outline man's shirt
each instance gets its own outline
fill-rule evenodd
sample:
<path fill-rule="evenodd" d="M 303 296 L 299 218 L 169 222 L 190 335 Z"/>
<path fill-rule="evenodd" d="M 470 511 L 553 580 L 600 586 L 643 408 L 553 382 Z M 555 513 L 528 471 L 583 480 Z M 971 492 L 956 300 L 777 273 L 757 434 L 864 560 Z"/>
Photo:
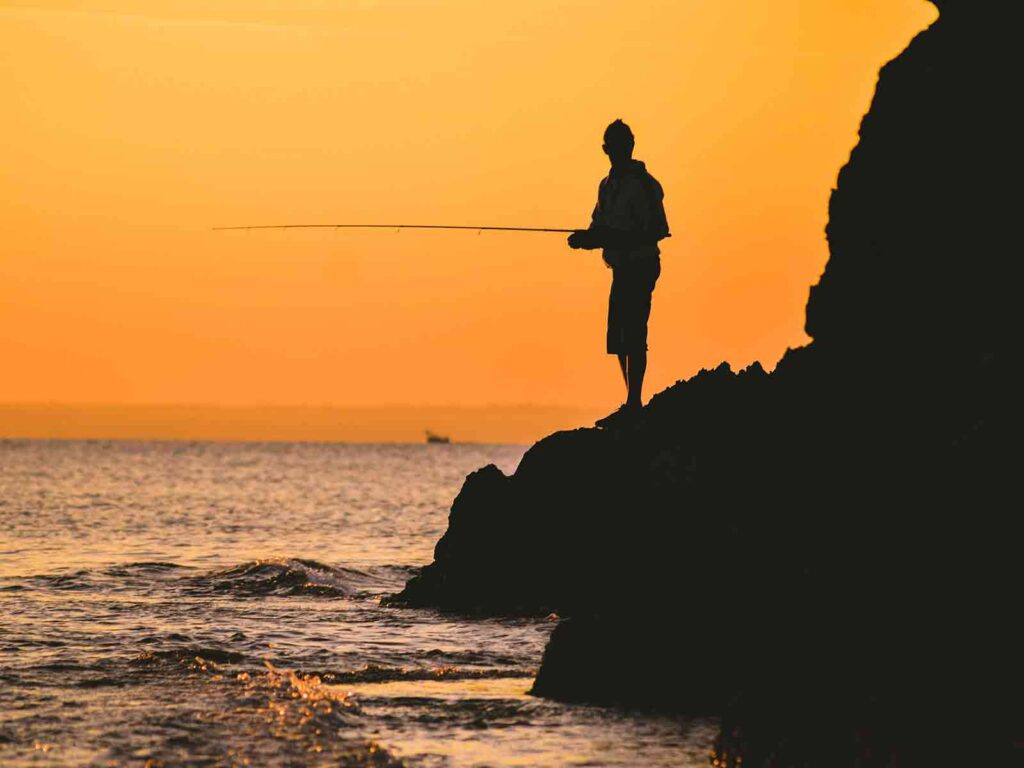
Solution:
<path fill-rule="evenodd" d="M 603 227 L 628 236 L 635 236 L 639 243 L 629 246 L 604 248 L 603 256 L 606 263 L 613 267 L 656 259 L 661 252 L 656 242 L 670 235 L 663 204 L 663 190 L 659 182 L 648 173 L 643 162 L 633 159 L 625 168 L 612 170 L 599 186 L 598 201 L 593 212 L 591 227 Z"/>

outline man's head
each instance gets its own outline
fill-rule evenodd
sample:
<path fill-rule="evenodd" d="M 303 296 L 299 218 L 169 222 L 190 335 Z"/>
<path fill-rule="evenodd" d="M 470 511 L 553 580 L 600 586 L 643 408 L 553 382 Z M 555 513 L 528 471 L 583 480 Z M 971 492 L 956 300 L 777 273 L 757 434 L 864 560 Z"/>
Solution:
<path fill-rule="evenodd" d="M 627 162 L 631 159 L 634 146 L 634 136 L 629 126 L 620 119 L 616 119 L 605 129 L 603 149 L 608 156 L 613 166 Z"/>

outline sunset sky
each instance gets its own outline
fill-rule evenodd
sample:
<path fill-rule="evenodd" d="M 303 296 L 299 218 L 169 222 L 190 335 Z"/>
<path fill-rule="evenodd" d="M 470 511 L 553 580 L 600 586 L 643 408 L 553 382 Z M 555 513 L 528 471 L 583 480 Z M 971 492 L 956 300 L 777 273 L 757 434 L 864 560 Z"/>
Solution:
<path fill-rule="evenodd" d="M 770 369 L 788 347 L 804 344 L 803 311 L 809 287 L 823 270 L 828 196 L 870 100 L 878 69 L 936 17 L 926 0 L 633 0 L 625 2 L 435 0 L 51 0 L 0 5 L 0 229 L 0 403 L 204 404 L 238 406 L 537 405 L 612 409 L 624 394 L 613 360 L 603 352 L 609 274 L 596 252 L 569 251 L 562 235 L 412 232 L 211 232 L 218 225 L 355 221 L 585 227 L 607 164 L 600 148 L 604 125 L 621 116 L 637 135 L 636 154 L 663 184 L 673 237 L 663 244 L 663 273 L 654 296 L 647 395 L 724 359 L 739 367 L 759 358 Z"/>

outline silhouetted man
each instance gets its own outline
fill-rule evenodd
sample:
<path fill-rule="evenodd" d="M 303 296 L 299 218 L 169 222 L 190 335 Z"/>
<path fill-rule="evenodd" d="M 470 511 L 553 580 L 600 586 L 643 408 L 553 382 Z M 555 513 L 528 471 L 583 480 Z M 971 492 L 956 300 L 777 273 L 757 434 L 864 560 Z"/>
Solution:
<path fill-rule="evenodd" d="M 589 229 L 575 232 L 569 236 L 568 243 L 571 248 L 602 249 L 604 261 L 613 273 L 608 312 L 607 353 L 617 355 L 627 391 L 627 401 L 615 412 L 597 422 L 601 426 L 638 414 L 642 406 L 642 387 L 647 364 L 647 329 L 653 291 L 660 272 L 660 250 L 657 243 L 670 235 L 663 205 L 663 188 L 647 171 L 643 162 L 633 159 L 634 137 L 630 128 L 621 120 L 616 120 L 605 129 L 603 149 L 611 163 L 610 173 L 600 183 L 597 202 Z"/>

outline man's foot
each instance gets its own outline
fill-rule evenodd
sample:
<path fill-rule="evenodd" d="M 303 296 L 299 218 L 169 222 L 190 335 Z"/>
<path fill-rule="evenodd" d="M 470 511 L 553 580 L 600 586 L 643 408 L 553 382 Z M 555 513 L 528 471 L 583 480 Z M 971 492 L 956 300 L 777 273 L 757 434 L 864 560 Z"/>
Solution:
<path fill-rule="evenodd" d="M 595 426 L 602 428 L 606 428 L 617 424 L 621 424 L 632 420 L 640 414 L 642 406 L 628 403 L 625 403 L 612 413 L 596 421 Z"/>

